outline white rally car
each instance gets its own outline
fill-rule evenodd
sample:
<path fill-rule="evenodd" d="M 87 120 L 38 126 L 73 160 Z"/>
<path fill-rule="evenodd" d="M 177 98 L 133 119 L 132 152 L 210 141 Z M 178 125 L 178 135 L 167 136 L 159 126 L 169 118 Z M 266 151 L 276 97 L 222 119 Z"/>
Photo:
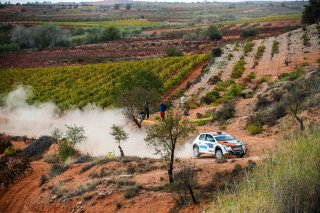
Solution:
<path fill-rule="evenodd" d="M 199 134 L 193 142 L 193 152 L 195 157 L 199 157 L 202 154 L 214 154 L 217 159 L 222 159 L 226 154 L 230 154 L 235 155 L 240 158 L 243 157 L 246 152 L 246 148 L 243 142 L 236 139 L 230 135 L 224 132 L 211 132 L 207 133 L 203 133 Z"/>

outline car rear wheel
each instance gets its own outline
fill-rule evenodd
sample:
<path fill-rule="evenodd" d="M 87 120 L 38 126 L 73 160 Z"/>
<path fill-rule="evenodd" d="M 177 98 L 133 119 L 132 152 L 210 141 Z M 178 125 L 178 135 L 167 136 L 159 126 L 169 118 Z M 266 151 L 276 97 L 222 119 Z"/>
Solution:
<path fill-rule="evenodd" d="M 198 146 L 194 146 L 193 149 L 193 153 L 195 157 L 199 157 L 200 155 L 199 151 L 199 147 Z"/>
<path fill-rule="evenodd" d="M 218 151 L 217 149 L 215 155 L 216 159 L 221 160 L 219 159 L 223 159 L 224 155 L 223 156 L 222 150 L 218 149 Z"/>

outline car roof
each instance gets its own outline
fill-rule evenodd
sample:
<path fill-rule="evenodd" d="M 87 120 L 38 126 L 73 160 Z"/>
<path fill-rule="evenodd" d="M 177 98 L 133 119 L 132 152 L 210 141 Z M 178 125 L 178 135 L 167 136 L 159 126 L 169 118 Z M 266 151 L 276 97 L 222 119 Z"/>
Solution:
<path fill-rule="evenodd" d="M 225 132 L 205 132 L 207 133 L 202 133 L 199 135 L 205 134 L 209 134 L 213 136 L 224 135 L 230 135 Z"/>

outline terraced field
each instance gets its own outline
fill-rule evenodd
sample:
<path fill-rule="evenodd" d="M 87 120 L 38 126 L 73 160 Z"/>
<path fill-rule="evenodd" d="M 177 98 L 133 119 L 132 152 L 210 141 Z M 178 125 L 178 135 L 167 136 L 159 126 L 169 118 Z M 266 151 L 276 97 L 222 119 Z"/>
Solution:
<path fill-rule="evenodd" d="M 0 94 L 5 94 L 19 85 L 28 85 L 32 86 L 34 95 L 30 101 L 35 102 L 41 102 L 52 101 L 62 109 L 83 107 L 90 103 L 105 107 L 110 106 L 113 102 L 111 93 L 120 76 L 128 72 L 134 72 L 140 70 L 150 71 L 160 78 L 163 83 L 163 93 L 176 85 L 194 69 L 206 59 L 208 55 L 195 55 L 193 56 L 188 56 L 152 59 L 135 61 L 117 62 L 79 66 L 49 67 L 45 68 L 41 67 L 35 68 L 22 68 L 4 69 L 0 71 L 0 77 L 2 80 L 0 83 Z"/>

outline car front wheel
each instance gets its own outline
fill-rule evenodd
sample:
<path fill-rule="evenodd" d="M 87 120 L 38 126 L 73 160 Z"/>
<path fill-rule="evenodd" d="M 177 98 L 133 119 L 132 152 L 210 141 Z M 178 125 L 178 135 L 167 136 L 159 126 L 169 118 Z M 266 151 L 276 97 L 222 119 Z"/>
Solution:
<path fill-rule="evenodd" d="M 224 156 L 223 155 L 222 150 L 218 149 L 215 154 L 216 159 L 221 160 L 219 159 L 223 159 Z"/>
<path fill-rule="evenodd" d="M 195 157 L 199 157 L 200 155 L 199 151 L 199 147 L 198 146 L 194 146 L 193 149 L 193 153 Z"/>

